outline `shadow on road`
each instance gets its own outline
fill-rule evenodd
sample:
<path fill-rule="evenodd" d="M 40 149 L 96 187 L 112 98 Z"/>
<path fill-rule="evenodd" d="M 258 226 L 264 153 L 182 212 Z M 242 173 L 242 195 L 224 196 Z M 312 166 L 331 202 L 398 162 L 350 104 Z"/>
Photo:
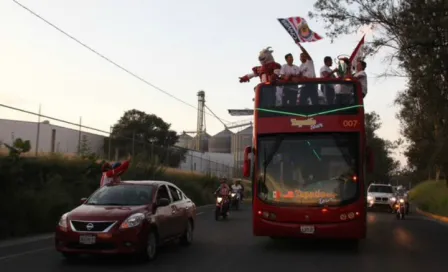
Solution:
<path fill-rule="evenodd" d="M 362 241 L 358 244 L 351 242 L 334 240 L 323 240 L 293 239 L 287 238 L 289 239 L 279 239 L 271 240 L 266 243 L 264 248 L 268 251 L 285 252 L 299 252 L 302 254 L 314 254 L 317 252 L 321 253 L 342 254 L 344 255 L 349 254 L 358 254 L 362 249 L 365 241 Z"/>
<path fill-rule="evenodd" d="M 135 267 L 144 266 L 148 264 L 148 262 L 144 262 L 133 256 L 119 255 L 112 256 L 90 255 L 85 255 L 70 261 L 61 257 L 62 266 L 63 265 L 74 267 L 101 267 L 107 266 L 120 267 Z M 164 245 L 164 246 L 158 249 L 158 254 L 157 259 L 151 262 L 152 263 L 156 264 L 160 261 L 165 262 L 168 260 L 162 260 L 168 258 L 173 254 L 176 255 L 181 254 L 183 250 L 189 250 L 175 243 Z"/>

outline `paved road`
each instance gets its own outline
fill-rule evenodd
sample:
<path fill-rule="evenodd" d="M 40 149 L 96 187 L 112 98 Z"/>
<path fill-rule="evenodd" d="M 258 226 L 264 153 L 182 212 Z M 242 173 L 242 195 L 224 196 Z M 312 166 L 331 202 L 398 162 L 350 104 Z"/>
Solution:
<path fill-rule="evenodd" d="M 0 272 L 11 272 L 33 271 L 38 272 L 69 271 L 86 272 L 119 271 L 133 272 L 142 271 L 205 271 L 270 271 L 308 271 L 381 272 L 446 271 L 448 267 L 448 227 L 413 214 L 404 221 L 396 221 L 392 214 L 370 213 L 368 239 L 364 241 L 358 251 L 345 248 L 339 244 L 326 242 L 302 243 L 295 241 L 272 241 L 267 238 L 254 238 L 251 233 L 250 208 L 246 206 L 243 211 L 233 212 L 228 222 L 215 222 L 210 208 L 204 208 L 199 216 L 194 243 L 189 249 L 175 245 L 171 245 L 162 250 L 156 262 L 149 264 L 136 264 L 125 258 L 86 258 L 74 264 L 67 263 L 51 246 L 52 241 L 49 240 L 30 244 L 21 250 L 16 247 L 11 247 L 9 252 L 0 248 Z"/>

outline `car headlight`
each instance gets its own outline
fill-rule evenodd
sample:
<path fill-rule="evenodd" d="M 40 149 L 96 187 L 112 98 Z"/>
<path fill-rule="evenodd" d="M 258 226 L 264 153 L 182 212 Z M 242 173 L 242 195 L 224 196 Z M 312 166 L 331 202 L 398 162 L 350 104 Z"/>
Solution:
<path fill-rule="evenodd" d="M 397 198 L 393 197 L 389 199 L 393 202 L 397 201 L 396 200 L 396 199 Z"/>
<path fill-rule="evenodd" d="M 222 197 L 217 197 L 217 201 L 219 204 L 222 200 Z"/>
<path fill-rule="evenodd" d="M 373 201 L 373 196 L 369 195 L 367 196 L 367 200 L 371 201 L 372 199 Z"/>
<path fill-rule="evenodd" d="M 58 226 L 63 229 L 67 229 L 68 225 L 68 213 L 66 213 L 62 215 L 58 223 Z"/>
<path fill-rule="evenodd" d="M 233 198 L 236 194 L 237 193 L 231 193 L 231 195 Z"/>
<path fill-rule="evenodd" d="M 400 204 L 401 203 L 404 203 L 405 202 L 404 199 L 399 199 Z"/>
<path fill-rule="evenodd" d="M 120 229 L 127 229 L 139 226 L 140 225 L 141 225 L 145 218 L 145 215 L 142 213 L 137 213 L 130 216 L 125 220 L 123 222 L 120 227 Z"/>

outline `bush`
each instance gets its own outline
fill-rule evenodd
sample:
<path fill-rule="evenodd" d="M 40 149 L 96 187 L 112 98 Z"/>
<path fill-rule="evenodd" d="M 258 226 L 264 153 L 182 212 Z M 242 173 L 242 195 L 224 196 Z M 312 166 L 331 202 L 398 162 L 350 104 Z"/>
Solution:
<path fill-rule="evenodd" d="M 101 176 L 100 164 L 92 161 L 76 159 L 66 159 L 55 156 L 36 158 L 21 158 L 17 160 L 11 157 L 0 157 L 0 212 L 3 220 L 0 220 L 0 239 L 53 231 L 59 218 L 62 214 L 78 205 L 80 198 L 88 196 L 98 188 Z M 218 185 L 217 178 L 193 174 L 167 171 L 158 166 L 142 163 L 134 162 L 128 172 L 123 176 L 123 180 L 164 180 L 172 182 L 178 186 L 198 205 L 214 202 L 213 192 Z"/>
<path fill-rule="evenodd" d="M 426 181 L 419 184 L 410 191 L 410 200 L 418 206 L 421 210 L 431 213 L 444 216 L 448 216 L 448 189 L 446 185 L 445 181 Z"/>

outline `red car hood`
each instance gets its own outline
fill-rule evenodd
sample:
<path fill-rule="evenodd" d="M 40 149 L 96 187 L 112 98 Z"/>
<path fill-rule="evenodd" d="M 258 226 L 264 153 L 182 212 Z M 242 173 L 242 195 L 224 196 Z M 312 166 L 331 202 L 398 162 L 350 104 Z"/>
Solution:
<path fill-rule="evenodd" d="M 135 213 L 140 212 L 145 212 L 148 210 L 147 206 L 104 206 L 86 205 L 82 205 L 72 210 L 69 214 L 69 220 L 95 221 L 120 220 L 124 220 L 129 216 Z"/>

